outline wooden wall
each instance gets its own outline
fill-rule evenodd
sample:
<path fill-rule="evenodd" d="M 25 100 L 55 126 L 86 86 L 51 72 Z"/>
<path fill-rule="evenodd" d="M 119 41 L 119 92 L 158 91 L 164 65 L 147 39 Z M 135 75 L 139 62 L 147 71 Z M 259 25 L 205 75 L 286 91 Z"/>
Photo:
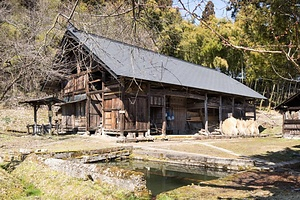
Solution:
<path fill-rule="evenodd" d="M 285 135 L 296 136 L 294 135 L 300 136 L 300 122 L 299 118 L 298 120 L 289 119 L 291 120 L 284 120 L 283 123 L 283 134 Z"/>
<path fill-rule="evenodd" d="M 89 124 L 90 130 L 95 130 L 100 127 L 101 124 L 102 126 L 102 110 L 101 101 L 93 100 L 91 100 L 91 102 L 89 114 Z"/>
<path fill-rule="evenodd" d="M 86 128 L 86 124 L 88 123 L 89 124 L 88 128 L 88 131 L 95 131 L 101 124 L 102 118 L 101 110 L 102 110 L 101 102 L 102 101 L 95 97 L 97 95 L 92 95 L 91 101 L 83 100 L 75 102 L 72 102 L 72 101 L 61 106 L 62 110 L 61 126 L 63 130 L 68 131 L 80 132 L 84 132 L 87 131 Z M 91 104 L 88 107 L 87 105 L 88 102 Z M 87 110 L 85 109 L 90 109 L 86 112 Z M 85 115 L 88 113 L 88 116 Z M 73 99 L 77 97 L 75 95 L 75 97 Z M 88 122 L 87 120 L 88 117 Z"/>
<path fill-rule="evenodd" d="M 63 106 L 62 121 L 62 125 L 69 129 L 87 130 L 90 131 L 96 130 L 102 125 L 103 131 L 121 134 L 128 132 L 147 132 L 151 125 L 163 132 L 167 130 L 167 134 L 178 134 L 195 133 L 200 129 L 205 128 L 207 118 L 209 131 L 213 131 L 219 125 L 220 115 L 223 120 L 228 117 L 229 113 L 239 111 L 232 108 L 244 100 L 234 101 L 233 97 L 222 98 L 217 95 L 208 94 L 207 103 L 205 107 L 205 93 L 194 92 L 171 85 L 165 85 L 143 81 L 134 82 L 130 79 L 121 78 L 117 80 L 106 73 L 102 71 L 91 72 L 90 76 L 87 72 L 83 71 L 72 76 L 63 89 L 63 96 L 72 101 L 77 99 L 73 97 L 85 95 L 85 99 L 78 99 L 82 102 L 69 103 Z M 220 109 L 220 99 L 222 99 L 222 113 L 219 113 Z M 244 105 L 238 107 L 244 109 Z"/>
<path fill-rule="evenodd" d="M 86 78 L 87 78 L 86 74 L 82 73 L 84 74 L 77 75 L 73 75 L 67 82 L 63 90 L 63 94 L 67 94 L 81 91 L 85 91 L 86 85 Z"/>
<path fill-rule="evenodd" d="M 283 122 L 282 131 L 285 136 L 300 136 L 300 111 L 291 111 L 293 112 L 286 111 L 283 115 Z"/>
<path fill-rule="evenodd" d="M 103 125 L 104 129 L 113 130 L 118 129 L 119 131 L 120 127 L 120 121 L 119 112 L 122 108 L 122 101 L 121 101 L 119 96 L 115 95 L 106 95 L 104 99 L 103 105 L 104 119 Z"/>
<path fill-rule="evenodd" d="M 148 117 L 148 104 L 147 97 L 141 96 L 125 96 L 124 100 L 125 118 L 125 131 L 147 131 Z"/>
<path fill-rule="evenodd" d="M 182 134 L 186 132 L 186 127 L 187 113 L 186 102 L 186 98 L 171 96 L 173 97 L 169 97 L 169 103 L 167 106 L 167 129 L 169 129 L 171 130 L 173 134 Z"/>
<path fill-rule="evenodd" d="M 61 126 L 64 131 L 85 131 L 86 118 L 85 113 L 85 101 L 80 101 L 82 102 L 69 103 L 62 106 L 62 117 Z"/>

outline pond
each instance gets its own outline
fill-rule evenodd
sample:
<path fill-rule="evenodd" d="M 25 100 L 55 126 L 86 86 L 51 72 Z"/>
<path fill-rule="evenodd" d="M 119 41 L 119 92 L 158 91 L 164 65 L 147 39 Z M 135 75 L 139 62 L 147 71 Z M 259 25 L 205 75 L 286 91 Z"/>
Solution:
<path fill-rule="evenodd" d="M 144 172 L 147 184 L 147 187 L 151 192 L 154 197 L 160 193 L 175 189 L 184 186 L 194 184 L 196 185 L 201 182 L 216 179 L 227 176 L 229 172 L 220 171 L 211 169 L 194 166 L 183 165 L 149 161 L 132 160 L 128 161 L 120 161 L 105 163 L 99 163 L 100 165 L 104 165 L 108 167 L 113 166 L 117 166 L 124 169 L 137 171 Z"/>

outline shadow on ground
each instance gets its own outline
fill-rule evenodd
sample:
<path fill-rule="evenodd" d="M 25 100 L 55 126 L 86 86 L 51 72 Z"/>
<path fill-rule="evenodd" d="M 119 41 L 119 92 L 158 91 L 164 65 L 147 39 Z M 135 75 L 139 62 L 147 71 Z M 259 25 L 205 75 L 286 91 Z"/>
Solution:
<path fill-rule="evenodd" d="M 281 151 L 277 151 L 275 152 L 271 151 L 267 151 L 267 153 L 262 155 L 255 155 L 251 156 L 251 158 L 256 159 L 262 159 L 267 161 L 276 163 L 281 162 L 291 161 L 292 160 L 299 159 L 300 162 L 300 145 L 296 145 L 291 148 L 288 147 Z"/>

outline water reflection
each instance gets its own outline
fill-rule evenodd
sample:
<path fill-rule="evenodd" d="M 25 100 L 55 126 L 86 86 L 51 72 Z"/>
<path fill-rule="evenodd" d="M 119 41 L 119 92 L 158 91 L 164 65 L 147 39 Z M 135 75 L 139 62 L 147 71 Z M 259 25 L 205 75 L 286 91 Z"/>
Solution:
<path fill-rule="evenodd" d="M 194 166 L 180 165 L 149 161 L 132 160 L 128 161 L 122 161 L 106 163 L 101 163 L 101 165 L 110 166 L 117 166 L 124 169 L 137 171 L 145 173 L 146 183 L 147 181 L 147 187 L 151 192 L 154 196 L 160 193 L 178 188 L 184 186 L 192 184 L 198 184 L 199 182 L 211 180 L 226 176 L 230 173 L 227 172 L 215 170 Z"/>

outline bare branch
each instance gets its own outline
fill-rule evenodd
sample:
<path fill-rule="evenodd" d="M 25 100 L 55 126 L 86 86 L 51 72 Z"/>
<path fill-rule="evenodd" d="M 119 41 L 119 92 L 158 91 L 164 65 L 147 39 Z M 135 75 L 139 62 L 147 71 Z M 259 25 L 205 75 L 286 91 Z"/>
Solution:
<path fill-rule="evenodd" d="M 286 78 L 279 74 L 275 68 L 273 64 L 271 64 L 271 66 L 276 75 L 280 77 L 281 79 L 292 82 L 300 82 L 299 80 L 297 80 L 290 78 Z"/>
<path fill-rule="evenodd" d="M 281 50 L 271 50 L 254 48 L 236 45 L 235 45 L 219 33 L 207 23 L 198 16 L 194 11 L 192 12 L 187 9 L 182 1 L 183 0 L 179 0 L 179 2 L 184 10 L 196 19 L 200 21 L 204 26 L 210 30 L 218 37 L 222 40 L 223 45 L 234 48 L 235 49 L 247 51 L 262 53 L 275 54 L 282 54 L 286 56 L 287 60 L 291 62 L 297 69 L 300 73 L 300 66 L 292 56 L 290 56 L 291 47 L 296 45 L 288 45 L 289 49 L 289 50 L 287 53 L 282 47 L 286 45 L 281 46 L 278 42 L 278 45 L 275 46 Z M 275 38 L 277 41 L 279 41 L 278 40 L 276 36 Z M 296 44 L 297 48 L 298 50 L 298 46 Z"/>
<path fill-rule="evenodd" d="M 68 19 L 67 22 L 69 22 L 72 18 L 74 14 L 76 7 L 78 6 L 79 0 L 77 0 L 68 18 L 66 19 Z"/>
<path fill-rule="evenodd" d="M 92 14 L 86 14 L 82 13 L 80 14 L 84 16 L 87 15 L 94 17 L 100 17 L 98 18 L 104 17 L 102 18 L 111 17 L 115 17 L 123 15 L 129 13 L 133 11 L 133 8 L 131 8 L 126 10 L 122 12 L 119 12 L 121 13 L 115 11 L 109 14 L 102 15 Z M 74 13 L 78 14 L 77 12 Z"/>
<path fill-rule="evenodd" d="M 202 21 L 201 17 L 196 14 L 194 13 L 196 12 L 191 12 L 185 8 L 184 3 L 183 5 L 182 0 L 179 0 L 179 1 L 183 7 L 183 9 L 191 15 L 196 19 L 200 21 L 204 26 L 210 30 L 221 39 L 224 45 L 227 46 L 237 49 L 242 50 L 257 52 L 262 53 L 269 53 L 280 54 L 283 52 L 281 51 L 277 51 L 261 49 L 256 49 L 248 47 L 240 46 L 232 44 L 232 43 L 219 33 L 207 23 L 203 20 Z"/>
<path fill-rule="evenodd" d="M 226 39 L 216 32 L 216 34 L 220 37 L 224 38 L 225 39 L 221 39 L 223 40 L 223 44 L 226 46 L 227 46 L 237 49 L 242 50 L 255 52 L 262 53 L 280 54 L 284 53 L 281 51 L 268 50 L 262 49 L 256 49 L 248 47 L 241 46 L 235 45 L 234 45 L 227 40 Z"/>

